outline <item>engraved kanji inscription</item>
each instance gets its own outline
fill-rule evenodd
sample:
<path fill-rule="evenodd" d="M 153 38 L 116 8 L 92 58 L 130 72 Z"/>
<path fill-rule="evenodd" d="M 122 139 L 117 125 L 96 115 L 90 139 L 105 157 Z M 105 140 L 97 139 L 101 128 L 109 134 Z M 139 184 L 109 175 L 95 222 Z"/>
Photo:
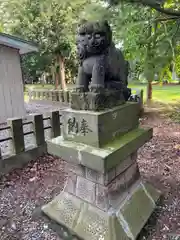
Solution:
<path fill-rule="evenodd" d="M 77 134 L 79 132 L 78 128 L 79 130 L 78 122 L 77 122 L 75 117 L 71 118 L 69 118 L 67 124 L 68 122 L 68 134 L 73 133 Z"/>
<path fill-rule="evenodd" d="M 82 119 L 80 127 L 80 133 L 84 135 L 84 136 L 88 133 L 93 131 L 89 128 L 88 123 L 85 119 Z"/>
<path fill-rule="evenodd" d="M 83 118 L 80 122 L 80 124 L 76 118 L 74 117 L 70 118 L 69 118 L 67 123 L 68 127 L 68 134 L 79 134 L 84 136 L 90 132 L 92 132 L 92 131 L 89 127 L 87 120 L 86 120 Z"/>

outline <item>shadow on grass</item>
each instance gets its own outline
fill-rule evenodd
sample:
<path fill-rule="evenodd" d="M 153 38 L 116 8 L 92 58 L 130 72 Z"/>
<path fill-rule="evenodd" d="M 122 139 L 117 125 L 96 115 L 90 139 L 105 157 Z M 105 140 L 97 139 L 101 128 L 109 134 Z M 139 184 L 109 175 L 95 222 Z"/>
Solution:
<path fill-rule="evenodd" d="M 173 121 L 179 123 L 180 123 L 180 101 L 178 101 L 174 103 L 164 103 L 160 101 L 153 101 L 153 102 L 147 105 L 143 105 L 145 106 L 145 111 L 144 115 L 148 115 L 147 116 L 153 113 L 157 114 L 163 117 L 169 118 Z"/>

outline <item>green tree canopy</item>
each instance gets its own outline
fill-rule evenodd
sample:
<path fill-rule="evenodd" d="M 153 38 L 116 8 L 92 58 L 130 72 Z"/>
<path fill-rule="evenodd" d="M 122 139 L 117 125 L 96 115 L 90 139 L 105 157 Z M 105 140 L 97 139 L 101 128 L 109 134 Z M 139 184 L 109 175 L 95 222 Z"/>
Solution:
<path fill-rule="evenodd" d="M 67 65 L 73 67 L 75 63 L 75 42 L 74 38 L 76 26 L 83 11 L 91 1 L 81 0 L 72 1 L 68 0 L 65 1 L 61 0 L 53 0 L 49 2 L 48 0 L 13 0 L 11 1 L 5 1 L 0 4 L 1 12 L 5 14 L 3 19 L 2 14 L 0 19 L 5 27 L 5 31 L 35 42 L 39 45 L 39 53 L 23 57 L 23 65 L 27 74 L 28 70 L 30 75 L 39 72 L 48 71 L 57 60 L 58 53 L 63 59 L 68 59 Z M 72 60 L 70 65 L 69 57 Z"/>
<path fill-rule="evenodd" d="M 107 2 L 111 5 L 115 5 L 121 3 L 126 3 L 139 4 L 150 7 L 161 13 L 171 16 L 176 16 L 174 17 L 180 18 L 180 4 L 179 0 L 104 0 Z"/>

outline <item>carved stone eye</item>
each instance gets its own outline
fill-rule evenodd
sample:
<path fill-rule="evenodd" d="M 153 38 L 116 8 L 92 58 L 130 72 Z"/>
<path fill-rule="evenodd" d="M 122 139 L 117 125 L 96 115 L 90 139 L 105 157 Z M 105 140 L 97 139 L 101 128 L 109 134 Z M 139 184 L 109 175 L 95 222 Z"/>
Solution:
<path fill-rule="evenodd" d="M 99 34 L 95 34 L 96 39 L 97 38 L 101 38 L 101 35 Z"/>
<path fill-rule="evenodd" d="M 89 34 L 87 35 L 88 39 L 91 39 L 93 37 L 91 36 L 93 35 Z"/>
<path fill-rule="evenodd" d="M 85 32 L 81 32 L 80 34 L 81 36 L 85 36 Z"/>

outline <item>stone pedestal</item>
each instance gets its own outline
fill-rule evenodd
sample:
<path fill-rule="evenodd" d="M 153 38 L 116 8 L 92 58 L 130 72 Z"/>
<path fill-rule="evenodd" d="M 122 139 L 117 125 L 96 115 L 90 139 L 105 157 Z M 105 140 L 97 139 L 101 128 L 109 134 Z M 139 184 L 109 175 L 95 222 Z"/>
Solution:
<path fill-rule="evenodd" d="M 125 103 L 125 102 L 122 90 L 112 90 L 106 89 L 108 90 L 105 90 L 101 93 L 85 92 L 79 93 L 75 91 L 74 90 L 71 94 L 71 108 L 75 110 L 83 110 L 98 111 L 106 109 L 113 108 L 114 106 L 118 106 Z"/>
<path fill-rule="evenodd" d="M 150 185 L 141 181 L 137 160 L 137 150 L 152 137 L 152 129 L 142 129 L 138 127 L 138 103 L 127 103 L 112 109 L 99 112 L 87 111 L 78 111 L 70 109 L 64 110 L 63 117 L 63 135 L 48 141 L 47 145 L 49 153 L 58 156 L 66 161 L 66 170 L 69 175 L 63 191 L 51 202 L 42 208 L 43 212 L 60 224 L 64 225 L 73 231 L 81 238 L 87 240 L 107 240 L 136 239 L 139 233 L 155 208 L 155 204 L 161 194 Z"/>

